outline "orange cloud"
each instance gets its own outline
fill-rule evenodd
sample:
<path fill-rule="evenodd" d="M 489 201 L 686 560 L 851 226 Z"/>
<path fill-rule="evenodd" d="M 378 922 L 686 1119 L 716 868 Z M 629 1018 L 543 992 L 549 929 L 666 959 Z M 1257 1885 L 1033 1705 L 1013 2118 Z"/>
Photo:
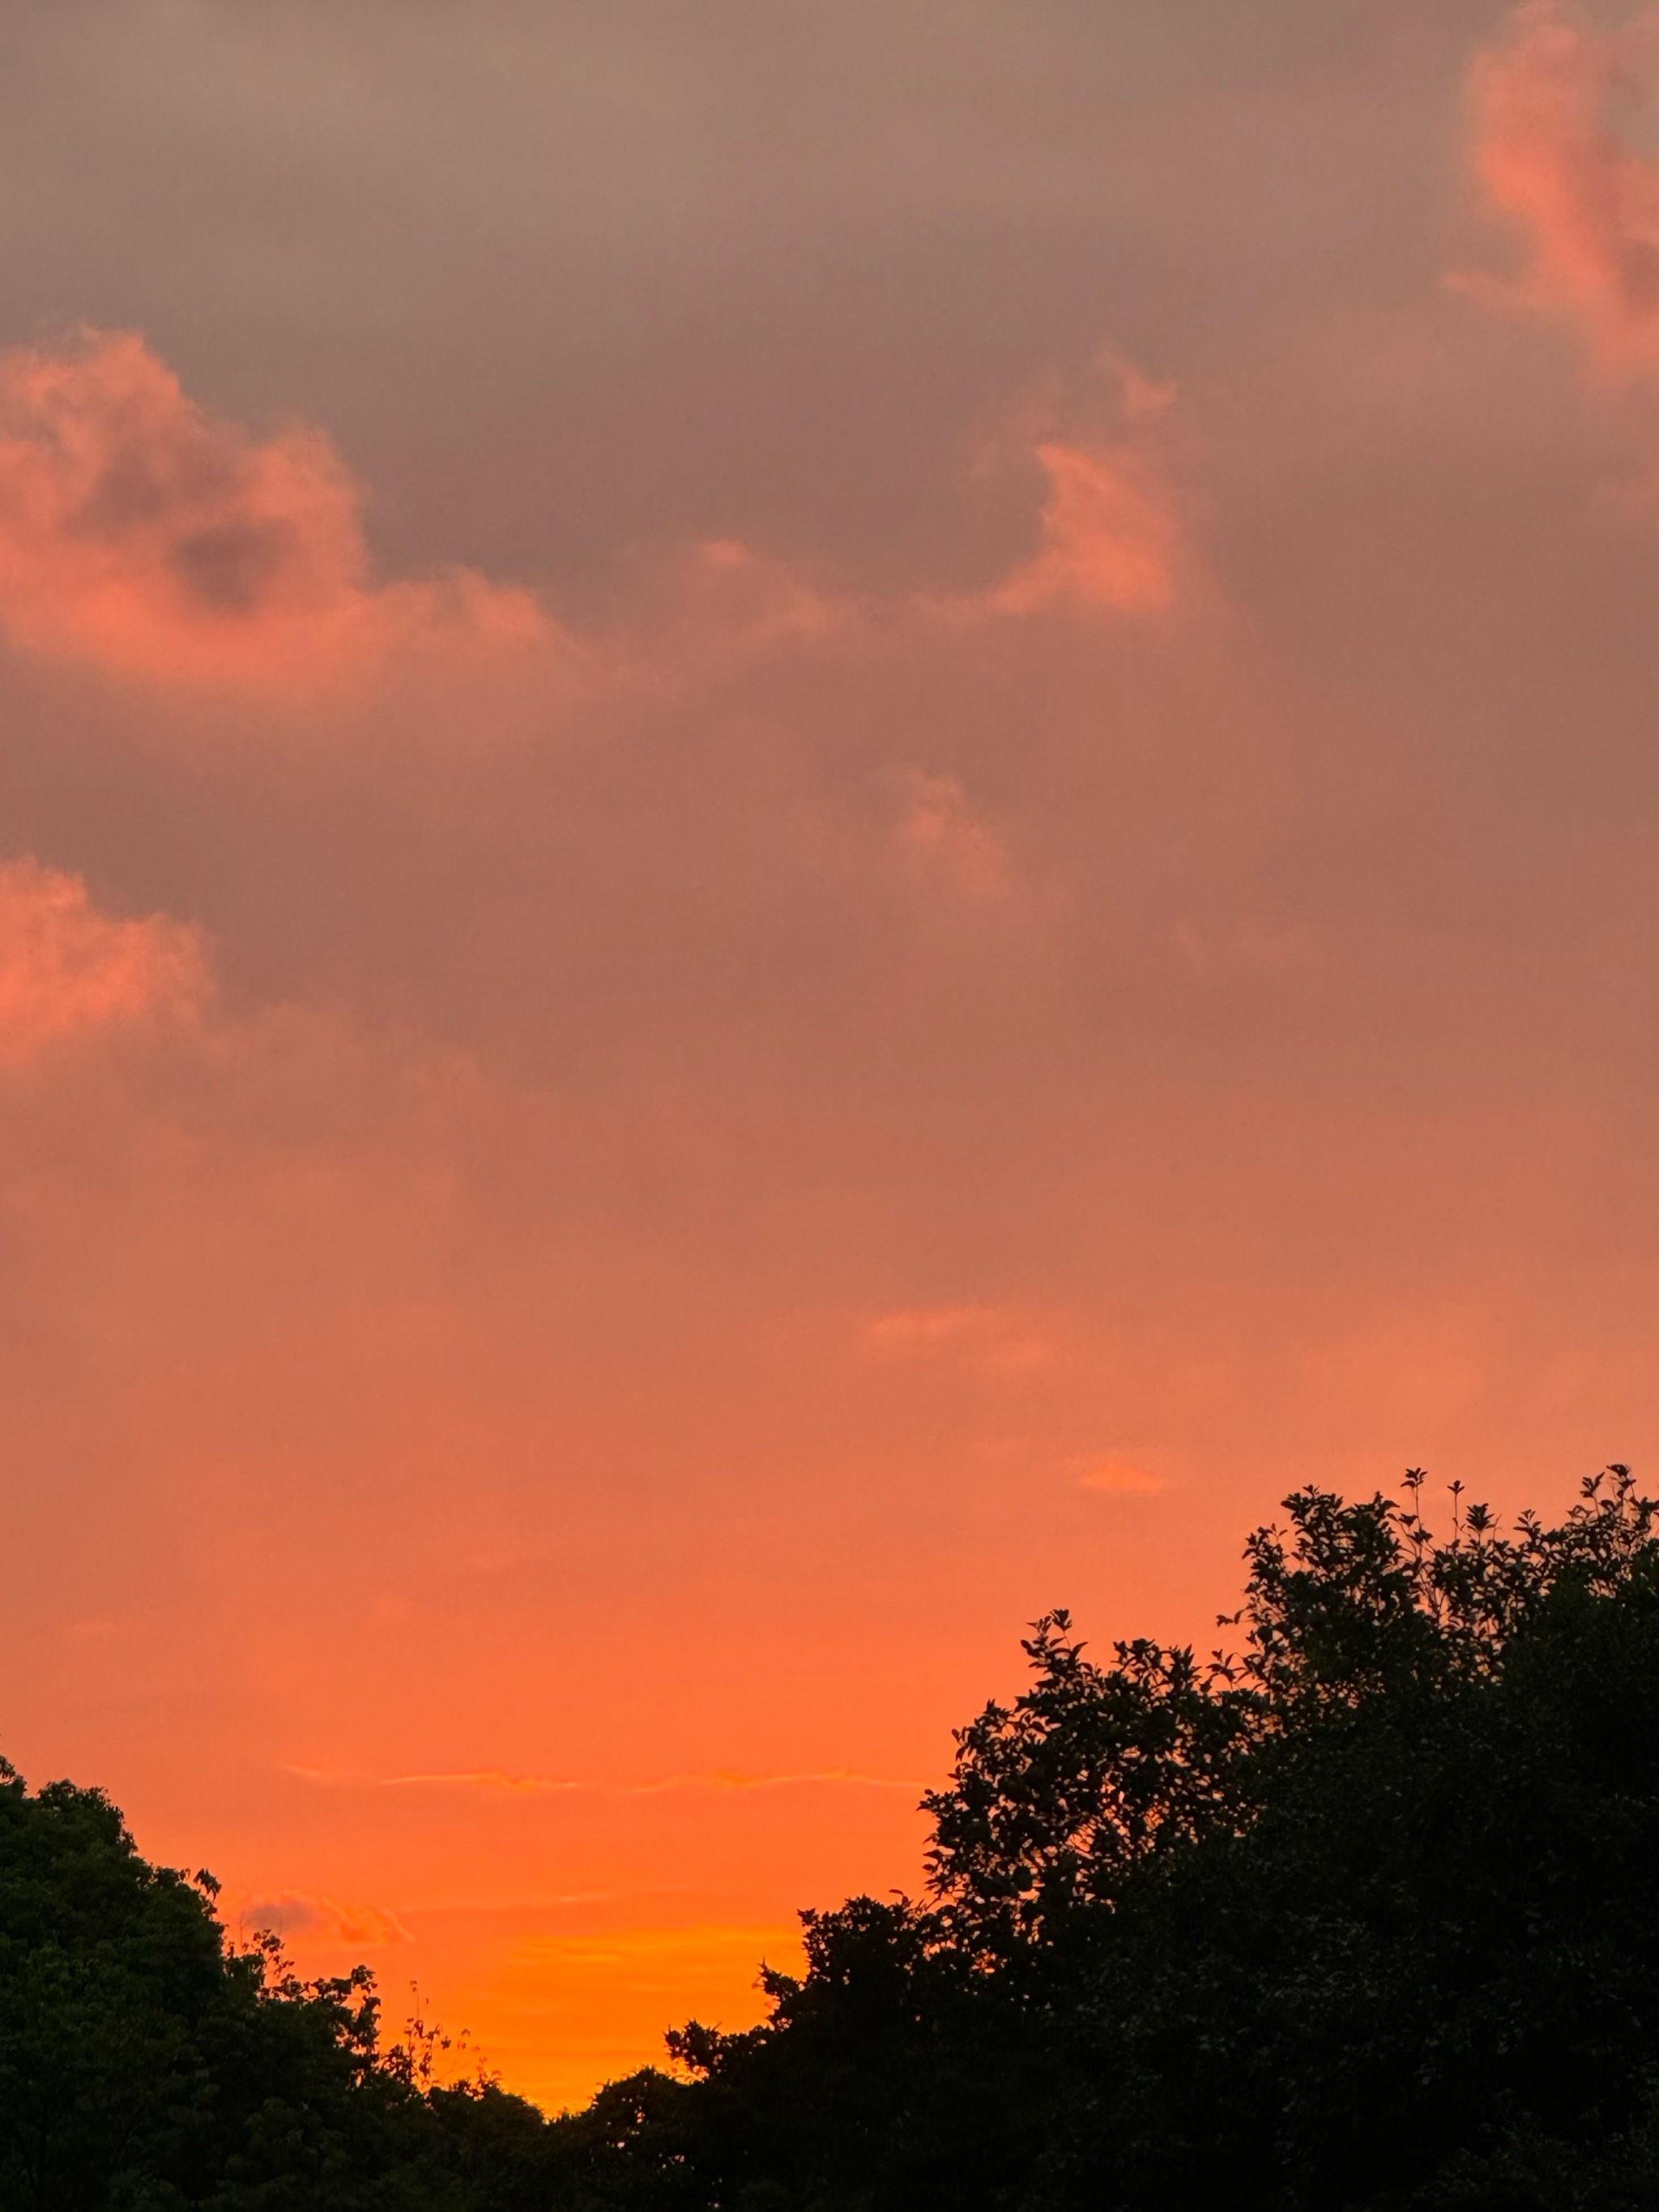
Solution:
<path fill-rule="evenodd" d="M 872 1350 L 885 1356 L 914 1357 L 947 1353 L 989 1375 L 1015 1375 L 1047 1364 L 1057 1356 L 1060 1347 L 1048 1338 L 1024 1325 L 1016 1316 L 997 1307 L 967 1305 L 956 1307 L 896 1310 L 879 1316 L 866 1328 L 866 1342 Z"/>
<path fill-rule="evenodd" d="M 120 677 L 285 688 L 338 676 L 431 633 L 486 644 L 535 639 L 547 628 L 531 597 L 459 570 L 444 580 L 376 585 L 371 578 L 355 483 L 323 434 L 300 426 L 262 442 L 198 408 L 137 335 L 88 331 L 59 351 L 21 347 L 0 355 L 0 625 L 16 646 L 55 657 L 86 659 Z"/>
<path fill-rule="evenodd" d="M 1550 0 L 1529 0 L 1514 15 L 1507 38 L 1477 58 L 1472 74 L 1477 174 L 1493 208 L 1521 227 L 1528 241 L 1528 265 L 1516 285 L 1475 288 L 1576 323 L 1587 335 L 1604 368 L 1625 373 L 1659 367 L 1659 161 L 1623 142 L 1615 126 L 1619 107 L 1652 94 L 1659 58 L 1659 14 L 1646 12 L 1617 32 L 1601 33 Z"/>
<path fill-rule="evenodd" d="M 1048 483 L 1042 513 L 1042 544 L 1036 556 L 1012 571 L 990 594 L 988 604 L 1001 614 L 1023 615 L 1055 605 L 1144 617 L 1165 611 L 1174 600 L 1178 531 L 1167 497 L 1145 459 L 1127 446 L 1092 448 L 1046 440 L 1035 449 Z"/>
<path fill-rule="evenodd" d="M 906 1310 L 884 1314 L 870 1325 L 866 1336 L 872 1346 L 885 1351 L 908 1352 L 932 1348 L 981 1334 L 998 1326 L 1001 1318 L 995 1309 L 979 1306 L 964 1306 L 947 1308 Z"/>
<path fill-rule="evenodd" d="M 106 915 L 94 906 L 81 878 L 47 869 L 29 857 L 0 864 L 0 1064 L 24 1062 L 59 1042 L 90 1031 L 127 1026 L 194 1009 L 206 992 L 206 969 L 198 938 L 193 929 L 162 916 L 126 921 Z"/>
<path fill-rule="evenodd" d="M 478 1790 L 515 1795 L 570 1794 L 636 1797 L 687 1791 L 746 1792 L 805 1787 L 849 1787 L 863 1789 L 914 1790 L 921 1786 L 913 1780 L 896 1780 L 845 1769 L 754 1773 L 738 1771 L 677 1773 L 640 1782 L 582 1780 L 492 1768 L 398 1773 L 374 1778 L 370 1787 L 402 1789 L 409 1787 Z M 362 1786 L 363 1778 L 295 1765 L 287 1770 L 298 1778 L 323 1785 Z"/>
<path fill-rule="evenodd" d="M 1131 1462 L 1113 1458 L 1100 1460 L 1075 1460 L 1070 1463 L 1079 1468 L 1076 1480 L 1082 1489 L 1112 1494 L 1138 1494 L 1154 1493 L 1164 1487 L 1159 1477 Z"/>
<path fill-rule="evenodd" d="M 740 1771 L 687 1772 L 639 1783 L 597 1783 L 519 1774 L 495 1768 L 451 1772 L 416 1773 L 386 1778 L 390 1786 L 428 1785 L 485 1788 L 511 1792 L 584 1792 L 629 1796 L 657 1796 L 682 1790 L 750 1791 L 809 1786 L 826 1786 L 910 1790 L 916 1784 L 840 1769 L 758 1774 Z"/>

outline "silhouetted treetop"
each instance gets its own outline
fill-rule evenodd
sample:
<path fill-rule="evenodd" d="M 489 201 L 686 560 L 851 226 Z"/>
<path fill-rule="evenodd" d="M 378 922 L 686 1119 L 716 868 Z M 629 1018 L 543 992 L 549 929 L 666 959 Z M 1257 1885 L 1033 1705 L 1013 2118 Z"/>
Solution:
<path fill-rule="evenodd" d="M 929 1885 L 957 1939 L 991 1956 L 1042 1938 L 1076 1905 L 1110 1904 L 1133 1868 L 1150 1856 L 1246 1826 L 1259 1808 L 1269 1768 L 1263 1753 L 1322 1716 L 1500 1672 L 1510 1638 L 1559 1590 L 1611 1597 L 1655 1550 L 1656 1504 L 1639 1496 L 1629 1470 L 1618 1465 L 1584 1482 L 1579 1501 L 1556 1528 L 1526 1513 L 1506 1536 L 1483 1504 L 1464 1508 L 1455 1486 L 1451 1534 L 1438 1543 L 1421 1516 L 1421 1472 L 1407 1474 L 1404 1504 L 1380 1494 L 1352 1504 L 1310 1486 L 1285 1500 L 1288 1525 L 1258 1528 L 1245 1546 L 1249 1575 L 1243 1606 L 1219 1625 L 1245 1631 L 1240 1648 L 1200 1661 L 1190 1648 L 1120 1640 L 1108 1664 L 1091 1661 L 1063 1608 L 1038 1620 L 1023 1646 L 1035 1679 L 1011 1706 L 993 1701 L 957 1735 L 952 1781 L 922 1801 L 934 1824 L 927 1859 Z"/>

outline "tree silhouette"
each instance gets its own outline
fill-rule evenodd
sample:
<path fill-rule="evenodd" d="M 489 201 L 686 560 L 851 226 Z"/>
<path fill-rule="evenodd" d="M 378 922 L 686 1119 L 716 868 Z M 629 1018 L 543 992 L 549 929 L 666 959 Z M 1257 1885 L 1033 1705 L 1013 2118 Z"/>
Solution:
<path fill-rule="evenodd" d="M 0 1779 L 0 2204 L 23 2212 L 1152 2212 L 1218 2201 L 1245 2212 L 1632 2212 L 1659 2205 L 1659 1523 L 1623 1467 L 1593 1480 L 1559 1526 L 1525 1515 L 1507 1532 L 1454 1485 L 1448 1536 L 1428 1529 L 1415 1470 L 1400 1502 L 1304 1490 L 1247 1543 L 1244 1600 L 1214 1654 L 1127 1641 L 1097 1661 L 1060 1610 L 1033 1625 L 1026 1688 L 958 1730 L 951 1779 L 925 1801 L 933 1825 L 925 1893 L 805 1914 L 805 1972 L 764 1974 L 769 2020 L 738 2035 L 690 2023 L 668 2037 L 672 2066 L 611 2084 L 583 2112 L 550 2120 L 487 2081 L 439 2086 L 440 2034 L 420 2021 L 384 2051 L 370 1978 L 301 1983 L 269 1937 L 235 1950 L 214 1917 L 212 1882 L 148 1866 L 98 1792 Z"/>
<path fill-rule="evenodd" d="M 808 1971 L 799 1982 L 774 1977 L 769 2025 L 740 2037 L 686 2030 L 672 2044 L 696 2084 L 678 2112 L 684 2154 L 708 2206 L 1146 2208 L 1213 2202 L 1282 2212 L 1439 2206 L 1626 2208 L 1659 2202 L 1659 1553 L 1653 1504 L 1614 1467 L 1552 1528 L 1525 1515 L 1508 1534 L 1455 1490 L 1451 1534 L 1437 1542 L 1424 1522 L 1415 1470 L 1402 1504 L 1304 1491 L 1286 1501 L 1287 1524 L 1252 1536 L 1237 1648 L 1211 1656 L 1133 1641 L 1095 1662 L 1061 1612 L 1035 1624 L 1026 1691 L 959 1730 L 951 1781 L 926 1801 L 934 1823 L 927 1896 L 807 1917 Z"/>

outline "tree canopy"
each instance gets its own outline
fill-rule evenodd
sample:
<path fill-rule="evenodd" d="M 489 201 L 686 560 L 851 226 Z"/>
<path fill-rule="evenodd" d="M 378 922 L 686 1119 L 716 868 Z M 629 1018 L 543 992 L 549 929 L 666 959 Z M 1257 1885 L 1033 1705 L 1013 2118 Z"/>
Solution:
<path fill-rule="evenodd" d="M 1244 1600 L 1216 1653 L 1127 1641 L 1097 1659 L 1060 1610 L 1033 1625 L 1026 1687 L 958 1730 L 951 1778 L 924 1802 L 933 1824 L 924 1893 L 805 1913 L 806 1971 L 764 1976 L 769 2018 L 740 2034 L 690 2023 L 668 2036 L 670 2066 L 610 2085 L 586 2111 L 550 2120 L 489 2082 L 437 2087 L 404 2045 L 384 2050 L 369 1978 L 301 1984 L 266 1941 L 239 1952 L 224 1941 L 209 1881 L 148 1866 L 98 1792 L 0 1785 L 0 2203 L 47 2212 L 158 2208 L 451 2208 L 462 2212 L 1142 2212 L 1220 2200 L 1247 2212 L 1621 2212 L 1659 2201 L 1659 1510 L 1614 1467 L 1553 1527 L 1528 1514 L 1507 1531 L 1454 1488 L 1449 1534 L 1431 1534 L 1414 1473 L 1401 1501 L 1301 1491 L 1247 1544 Z"/>

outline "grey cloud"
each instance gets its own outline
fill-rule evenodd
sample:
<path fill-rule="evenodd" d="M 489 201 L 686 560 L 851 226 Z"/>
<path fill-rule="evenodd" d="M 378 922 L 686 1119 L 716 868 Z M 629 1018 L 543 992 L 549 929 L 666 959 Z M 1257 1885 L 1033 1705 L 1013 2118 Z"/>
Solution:
<path fill-rule="evenodd" d="M 1007 515 L 985 516 L 957 486 L 964 432 L 1038 368 L 1079 360 L 1106 334 L 1183 379 L 1309 300 L 1317 307 L 1422 277 L 1441 216 L 1462 54 L 1498 12 L 1487 0 L 1334 11 L 1297 0 L 1189 6 L 842 0 L 829 8 L 487 0 L 478 7 L 292 4 L 233 11 L 185 0 L 81 0 L 75 7 L 12 11 L 0 123 L 0 272 L 18 336 L 70 318 L 143 326 L 204 399 L 259 422 L 297 410 L 326 422 L 380 495 L 376 527 L 396 566 L 455 558 L 580 585 L 592 566 L 636 539 L 699 529 L 826 547 L 908 574 L 1000 555 Z"/>

